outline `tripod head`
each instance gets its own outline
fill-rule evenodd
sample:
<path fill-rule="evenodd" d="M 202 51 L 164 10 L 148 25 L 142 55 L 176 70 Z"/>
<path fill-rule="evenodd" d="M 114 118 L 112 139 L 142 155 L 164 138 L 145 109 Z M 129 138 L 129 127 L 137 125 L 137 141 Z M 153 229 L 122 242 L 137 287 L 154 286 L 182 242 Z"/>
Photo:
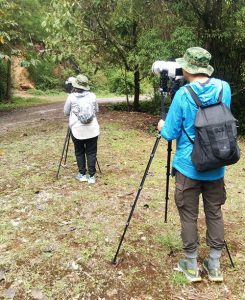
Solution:
<path fill-rule="evenodd" d="M 161 96 L 161 117 L 164 121 L 165 120 L 167 112 L 165 105 L 165 100 L 168 94 L 169 96 L 170 94 L 170 100 L 172 101 L 174 97 L 175 94 L 178 90 L 184 83 L 184 78 L 181 76 L 170 77 L 168 71 L 166 70 L 162 70 L 164 71 L 159 72 L 160 78 L 159 89 Z"/>

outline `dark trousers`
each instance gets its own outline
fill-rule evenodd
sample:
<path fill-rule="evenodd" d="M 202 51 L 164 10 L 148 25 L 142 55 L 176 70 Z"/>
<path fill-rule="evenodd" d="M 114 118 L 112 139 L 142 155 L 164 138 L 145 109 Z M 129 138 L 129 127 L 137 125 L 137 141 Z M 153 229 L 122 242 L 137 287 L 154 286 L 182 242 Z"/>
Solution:
<path fill-rule="evenodd" d="M 206 226 L 206 241 L 207 245 L 218 250 L 222 250 L 224 243 L 224 226 L 221 206 L 225 203 L 226 197 L 226 193 L 223 178 L 212 181 L 205 181 L 193 180 L 185 176 L 179 172 L 176 172 L 175 200 L 179 213 L 181 225 L 181 235 L 183 243 L 183 249 L 190 252 L 194 251 L 198 248 L 199 241 L 197 224 L 199 209 L 199 197 L 202 193 L 203 205 L 205 214 Z"/>
<path fill-rule="evenodd" d="M 87 164 L 89 175 L 92 176 L 96 173 L 96 162 L 97 148 L 97 144 L 98 136 L 89 139 L 79 140 L 77 139 L 71 134 L 72 139 L 74 144 L 75 152 L 76 159 L 79 171 L 81 174 L 85 175 L 87 170 L 86 167 L 86 161 L 87 159 Z"/>

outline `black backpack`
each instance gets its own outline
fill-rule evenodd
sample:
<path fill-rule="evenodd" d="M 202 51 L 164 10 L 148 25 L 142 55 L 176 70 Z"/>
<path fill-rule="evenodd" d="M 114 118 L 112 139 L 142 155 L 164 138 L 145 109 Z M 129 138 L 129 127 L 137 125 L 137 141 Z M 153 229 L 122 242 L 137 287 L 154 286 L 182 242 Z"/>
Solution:
<path fill-rule="evenodd" d="M 230 110 L 222 101 L 223 89 L 220 93 L 217 102 L 211 105 L 203 106 L 198 97 L 190 86 L 186 87 L 199 109 L 197 112 L 195 122 L 195 128 L 196 132 L 194 141 L 190 138 L 184 128 L 184 131 L 190 141 L 193 145 L 193 148 L 191 156 L 193 163 L 198 171 L 206 171 L 229 165 L 234 164 L 240 159 L 240 151 L 237 142 L 237 121 L 232 114 Z"/>

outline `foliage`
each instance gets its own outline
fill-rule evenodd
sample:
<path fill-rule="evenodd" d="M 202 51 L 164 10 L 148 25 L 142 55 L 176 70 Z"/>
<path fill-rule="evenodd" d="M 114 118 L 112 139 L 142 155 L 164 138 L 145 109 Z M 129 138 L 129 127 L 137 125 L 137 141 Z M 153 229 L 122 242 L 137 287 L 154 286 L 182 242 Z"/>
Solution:
<path fill-rule="evenodd" d="M 244 107 L 245 92 L 243 91 L 238 95 L 234 96 L 233 99 L 231 107 L 232 112 L 238 121 L 238 134 L 245 136 L 245 105 Z"/>
<path fill-rule="evenodd" d="M 54 61 L 53 61 L 49 58 L 44 58 L 40 60 L 39 60 L 37 64 L 31 64 L 27 67 L 30 73 L 31 78 L 33 79 L 36 84 L 37 89 L 45 90 L 52 89 L 56 89 L 61 88 L 61 80 L 60 80 L 54 76 L 53 71 L 56 65 Z"/>
<path fill-rule="evenodd" d="M 111 90 L 121 93 L 126 90 L 125 85 L 126 81 L 129 94 L 134 92 L 134 109 L 139 110 L 139 96 L 143 79 L 147 80 L 154 85 L 154 80 L 151 76 L 151 65 L 156 60 L 165 60 L 181 56 L 188 47 L 198 45 L 208 49 L 214 55 L 211 63 L 215 69 L 215 76 L 230 82 L 234 93 L 240 93 L 244 86 L 245 80 L 244 46 L 245 32 L 244 26 L 245 10 L 242 0 L 233 1 L 185 0 L 179 1 L 143 0 L 89 0 L 85 1 L 75 0 L 42 0 L 0 0 L 0 59 L 4 57 L 4 63 L 10 67 L 6 58 L 11 58 L 17 48 L 25 56 L 24 65 L 33 69 L 37 59 L 30 54 L 30 49 L 36 46 L 35 42 L 42 42 L 45 47 L 43 55 L 48 60 L 54 60 L 56 65 L 64 66 L 58 77 L 54 74 L 44 75 L 40 86 L 44 89 L 57 86 L 57 77 L 62 82 L 69 76 L 81 73 L 86 73 L 95 89 Z M 117 69 L 115 76 L 111 76 L 107 72 L 108 68 Z M 239 107 L 244 100 L 244 95 L 240 94 Z M 9 81 L 11 76 L 2 76 Z"/>
<path fill-rule="evenodd" d="M 132 82 L 133 76 L 132 72 L 126 72 L 126 74 L 125 75 L 125 71 L 118 69 L 111 69 L 107 71 L 108 83 L 108 88 L 110 92 L 121 95 L 123 94 L 127 94 L 132 95 L 133 93 L 133 86 Z M 126 79 L 125 77 L 126 75 Z"/>
<path fill-rule="evenodd" d="M 1 20 L 0 27 L 0 60 L 3 56 L 9 58 L 5 62 L 7 66 L 7 74 L 3 77 L 5 81 L 6 90 L 0 101 L 4 99 L 8 101 L 10 100 L 12 87 L 11 76 L 12 57 L 16 55 L 23 55 L 29 49 L 34 47 L 35 41 L 39 41 L 44 38 L 44 33 L 41 27 L 41 21 L 44 15 L 43 13 L 48 1 L 46 0 L 42 1 L 42 6 L 38 0 L 14 0 L 12 1 L 0 0 L 0 16 Z"/>
<path fill-rule="evenodd" d="M 169 53 L 169 58 L 173 59 L 177 57 L 182 57 L 188 47 L 201 46 L 201 41 L 198 41 L 198 38 L 196 33 L 195 33 L 193 28 L 189 26 L 183 25 L 184 26 L 177 27 L 173 33 L 171 35 L 170 39 L 167 44 L 167 48 Z"/>
<path fill-rule="evenodd" d="M 135 0 L 131 1 L 94 1 L 90 0 L 85 2 L 75 1 L 70 5 L 67 0 L 58 1 L 56 0 L 52 2 L 54 12 L 49 13 L 46 20 L 43 25 L 49 33 L 49 40 L 47 41 L 50 46 L 57 55 L 72 56 L 77 61 L 79 60 L 80 52 L 82 52 L 87 65 L 90 64 L 103 69 L 105 65 L 109 64 L 134 73 L 134 77 L 131 83 L 134 87 L 134 96 L 135 108 L 138 109 L 138 104 L 140 88 L 140 82 L 143 76 L 149 75 L 150 71 L 149 62 L 159 56 L 162 43 L 160 37 L 160 30 L 157 29 L 161 23 L 156 21 L 161 20 L 162 14 L 161 8 L 165 5 L 160 1 L 155 1 L 154 6 L 145 0 L 142 6 L 142 1 Z M 60 46 L 64 41 L 66 41 L 66 47 L 62 49 L 62 55 Z M 76 35 L 76 40 L 67 38 Z M 82 45 L 78 49 L 77 45 Z M 88 10 L 91 13 L 87 14 Z M 120 87 L 123 81 L 121 80 Z"/>
<path fill-rule="evenodd" d="M 161 111 L 161 96 L 158 94 L 156 94 L 155 97 L 152 98 L 148 100 L 141 100 L 140 103 L 140 112 L 142 112 L 147 113 L 152 115 L 161 117 L 162 112 Z M 119 103 L 111 105 L 111 108 L 116 111 L 128 111 L 128 108 L 127 103 Z M 166 101 L 165 105 L 165 109 L 168 110 L 170 103 L 170 99 L 167 98 L 165 101 Z M 131 105 L 131 109 L 133 108 Z"/>

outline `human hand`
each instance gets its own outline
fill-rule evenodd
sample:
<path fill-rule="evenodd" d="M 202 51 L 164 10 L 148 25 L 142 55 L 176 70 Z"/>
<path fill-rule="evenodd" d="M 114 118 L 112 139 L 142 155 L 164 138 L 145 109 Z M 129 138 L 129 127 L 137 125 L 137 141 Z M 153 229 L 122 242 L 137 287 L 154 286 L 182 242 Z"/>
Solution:
<path fill-rule="evenodd" d="M 165 121 L 161 119 L 158 123 L 157 128 L 159 132 L 160 132 L 162 128 L 164 125 Z"/>

